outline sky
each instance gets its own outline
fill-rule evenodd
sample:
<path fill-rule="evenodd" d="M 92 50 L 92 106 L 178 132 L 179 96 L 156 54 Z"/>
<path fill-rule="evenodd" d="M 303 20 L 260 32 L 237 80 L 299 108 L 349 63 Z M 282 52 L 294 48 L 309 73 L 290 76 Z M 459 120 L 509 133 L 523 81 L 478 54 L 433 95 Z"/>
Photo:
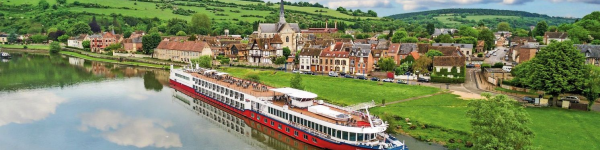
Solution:
<path fill-rule="evenodd" d="M 550 16 L 573 17 L 580 18 L 594 11 L 600 11 L 600 0 L 285 0 L 295 2 L 303 1 L 313 3 L 317 2 L 327 7 L 334 9 L 340 6 L 345 8 L 367 10 L 373 10 L 378 13 L 379 17 L 389 16 L 389 15 L 412 12 L 450 8 L 479 8 L 490 9 L 513 10 L 525 11 L 534 13 L 545 14 Z M 267 1 L 277 2 L 280 0 L 264 0 Z"/>

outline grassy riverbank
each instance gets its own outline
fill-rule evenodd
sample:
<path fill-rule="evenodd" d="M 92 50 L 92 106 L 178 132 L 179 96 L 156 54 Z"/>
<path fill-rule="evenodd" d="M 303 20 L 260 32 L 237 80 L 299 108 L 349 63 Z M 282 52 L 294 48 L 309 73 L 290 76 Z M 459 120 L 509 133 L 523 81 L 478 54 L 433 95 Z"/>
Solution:
<path fill-rule="evenodd" d="M 27 49 L 32 49 L 45 50 L 49 50 L 49 45 L 0 45 L 0 47 L 4 48 L 19 49 L 25 49 L 24 46 L 27 46 Z"/>
<path fill-rule="evenodd" d="M 377 103 L 381 103 L 382 99 L 385 99 L 387 103 L 394 101 L 425 95 L 432 94 L 439 92 L 439 89 L 425 86 L 415 86 L 392 83 L 384 83 L 382 86 L 373 81 L 331 77 L 318 75 L 302 75 L 303 83 L 305 90 L 318 94 L 320 99 L 323 99 L 336 104 L 349 105 L 367 102 L 373 100 Z M 271 71 L 259 71 L 257 69 L 261 82 L 271 86 L 280 87 L 290 87 L 290 80 L 294 74 L 290 73 Z M 253 69 L 235 68 L 224 68 L 223 71 L 227 72 L 236 77 L 242 77 L 249 72 L 253 72 Z"/>
<path fill-rule="evenodd" d="M 117 60 L 107 59 L 98 58 L 92 57 L 85 55 L 80 54 L 75 52 L 61 51 L 60 53 L 64 55 L 66 55 L 81 58 L 88 60 L 103 62 L 105 62 L 117 64 L 126 65 L 139 66 L 155 68 L 160 68 L 162 69 L 167 68 L 170 66 L 159 65 L 146 63 L 134 62 L 121 62 Z"/>
<path fill-rule="evenodd" d="M 390 105 L 383 107 L 372 108 L 372 112 L 381 116 L 385 113 L 391 116 L 399 116 L 394 119 L 393 117 L 386 117 L 392 123 L 391 127 L 396 128 L 399 124 L 402 130 L 398 130 L 421 140 L 439 143 L 455 148 L 464 148 L 465 141 L 472 141 L 470 137 L 471 130 L 469 120 L 466 115 L 468 100 L 463 100 L 454 95 L 448 94 L 443 94 L 412 101 Z M 526 108 L 531 118 L 531 128 L 536 135 L 534 142 L 534 146 L 544 149 L 600 149 L 600 143 L 596 142 L 600 140 L 600 129 L 595 127 L 600 123 L 600 113 L 596 112 L 590 112 L 567 110 L 556 108 Z M 403 118 L 409 118 L 415 127 L 414 129 L 407 125 Z M 454 139 L 455 143 L 449 143 L 450 139 Z M 459 144 L 457 142 L 459 138 L 463 142 Z"/>

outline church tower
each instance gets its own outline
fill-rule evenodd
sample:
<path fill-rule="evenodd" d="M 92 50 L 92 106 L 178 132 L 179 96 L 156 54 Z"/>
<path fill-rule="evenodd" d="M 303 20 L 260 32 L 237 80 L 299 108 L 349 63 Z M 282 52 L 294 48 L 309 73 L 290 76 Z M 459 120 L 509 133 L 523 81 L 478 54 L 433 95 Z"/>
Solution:
<path fill-rule="evenodd" d="M 279 22 L 278 23 L 279 27 L 280 27 L 287 23 L 285 19 L 284 10 L 284 2 L 285 1 L 281 0 L 280 5 L 280 6 Z"/>

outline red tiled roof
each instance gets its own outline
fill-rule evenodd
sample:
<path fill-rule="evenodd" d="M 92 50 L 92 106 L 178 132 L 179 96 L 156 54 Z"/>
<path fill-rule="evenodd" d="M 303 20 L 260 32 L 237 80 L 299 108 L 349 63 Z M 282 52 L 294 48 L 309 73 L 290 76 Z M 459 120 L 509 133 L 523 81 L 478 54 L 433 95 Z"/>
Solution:
<path fill-rule="evenodd" d="M 206 43 L 205 42 L 197 41 L 187 41 L 183 42 L 175 41 L 163 41 L 158 45 L 157 49 L 177 50 L 186 51 L 191 51 L 202 52 L 202 50 L 206 47 Z"/>
<path fill-rule="evenodd" d="M 416 60 L 420 58 L 420 56 L 418 52 L 416 51 L 414 51 L 410 53 L 411 57 L 412 55 L 415 60 Z"/>
<path fill-rule="evenodd" d="M 388 50 L 388 53 L 397 54 L 399 52 L 401 44 L 399 43 L 391 43 Z"/>

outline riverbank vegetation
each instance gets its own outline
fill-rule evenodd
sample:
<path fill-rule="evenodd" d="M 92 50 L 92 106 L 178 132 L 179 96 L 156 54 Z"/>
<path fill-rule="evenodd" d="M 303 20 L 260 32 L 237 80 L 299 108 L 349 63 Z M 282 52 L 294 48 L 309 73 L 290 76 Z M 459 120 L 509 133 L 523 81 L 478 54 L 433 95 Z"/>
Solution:
<path fill-rule="evenodd" d="M 469 146 L 466 142 L 473 142 L 472 136 L 473 132 L 468 119 L 466 115 L 468 110 L 467 106 L 470 101 L 460 99 L 458 96 L 450 94 L 443 94 L 416 100 L 379 107 L 372 108 L 371 112 L 380 116 L 391 123 L 391 131 L 407 134 L 421 140 L 441 144 L 451 148 L 459 148 L 464 149 Z M 588 142 L 600 140 L 600 135 L 593 133 L 600 133 L 600 128 L 592 128 L 600 123 L 600 113 L 570 110 L 566 110 L 557 108 L 525 108 L 531 119 L 530 127 L 535 135 L 532 146 L 542 149 L 596 149 L 600 148 L 600 144 L 596 142 Z M 412 125 L 407 124 L 405 118 L 409 118 Z"/>
<path fill-rule="evenodd" d="M 171 66 L 168 66 L 153 64 L 137 62 L 122 62 L 117 60 L 107 59 L 92 57 L 74 52 L 65 51 L 61 51 L 60 54 L 76 57 L 88 60 L 103 62 L 118 64 L 125 65 L 138 66 L 147 67 L 165 69 L 167 69 Z"/>
<path fill-rule="evenodd" d="M 320 99 L 326 100 L 328 102 L 343 105 L 350 105 L 354 104 L 374 101 L 379 104 L 384 98 L 389 103 L 394 101 L 431 94 L 439 92 L 439 89 L 430 87 L 399 84 L 393 83 L 386 83 L 379 85 L 375 82 L 368 80 L 361 80 L 319 75 L 301 75 L 303 85 L 305 90 L 318 94 Z M 261 82 L 274 87 L 289 87 L 292 79 L 295 74 L 271 70 L 266 71 L 238 68 L 222 68 L 222 71 L 226 72 L 234 76 L 242 78 L 249 72 L 254 72 L 258 73 Z"/>

